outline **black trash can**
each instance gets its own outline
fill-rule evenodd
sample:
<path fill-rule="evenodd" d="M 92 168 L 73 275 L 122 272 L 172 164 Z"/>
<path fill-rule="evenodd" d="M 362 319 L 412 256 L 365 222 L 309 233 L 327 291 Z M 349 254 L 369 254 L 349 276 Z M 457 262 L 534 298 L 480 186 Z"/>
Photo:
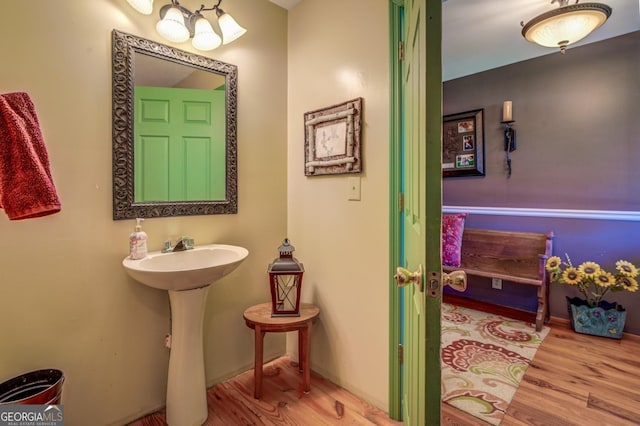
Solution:
<path fill-rule="evenodd" d="M 60 403 L 64 378 L 62 371 L 54 369 L 44 369 L 30 372 L 17 376 L 0 384 L 0 405 L 16 404 L 21 405 L 56 405 Z"/>

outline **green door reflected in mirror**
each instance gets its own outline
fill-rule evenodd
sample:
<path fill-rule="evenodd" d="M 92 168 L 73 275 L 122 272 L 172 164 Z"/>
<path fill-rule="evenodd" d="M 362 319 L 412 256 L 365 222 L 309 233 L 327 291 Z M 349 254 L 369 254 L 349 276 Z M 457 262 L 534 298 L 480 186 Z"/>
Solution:
<path fill-rule="evenodd" d="M 224 87 L 220 90 L 208 90 L 141 86 L 135 86 L 134 166 L 134 202 L 218 200 L 223 200 L 225 196 L 225 128 Z"/>

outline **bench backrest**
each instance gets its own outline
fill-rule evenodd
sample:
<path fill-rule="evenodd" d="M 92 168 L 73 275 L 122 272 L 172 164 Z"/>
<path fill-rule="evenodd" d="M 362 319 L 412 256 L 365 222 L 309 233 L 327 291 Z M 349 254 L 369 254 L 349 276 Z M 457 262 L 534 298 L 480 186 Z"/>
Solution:
<path fill-rule="evenodd" d="M 489 274 L 510 275 L 528 279 L 543 280 L 546 275 L 544 268 L 544 261 L 552 254 L 552 233 L 543 233 L 504 231 L 483 229 L 465 228 L 463 232 L 461 251 L 461 268 L 483 271 Z"/>

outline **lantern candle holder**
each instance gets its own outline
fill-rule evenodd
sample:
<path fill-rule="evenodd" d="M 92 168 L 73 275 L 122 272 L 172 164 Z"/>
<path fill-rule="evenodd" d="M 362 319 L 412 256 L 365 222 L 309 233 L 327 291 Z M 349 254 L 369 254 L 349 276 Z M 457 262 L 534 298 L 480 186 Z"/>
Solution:
<path fill-rule="evenodd" d="M 295 317 L 300 316 L 299 308 L 300 306 L 300 295 L 304 270 L 303 264 L 293 257 L 293 252 L 295 249 L 286 237 L 279 249 L 279 256 L 270 264 L 268 268 L 272 306 L 272 317 Z"/>

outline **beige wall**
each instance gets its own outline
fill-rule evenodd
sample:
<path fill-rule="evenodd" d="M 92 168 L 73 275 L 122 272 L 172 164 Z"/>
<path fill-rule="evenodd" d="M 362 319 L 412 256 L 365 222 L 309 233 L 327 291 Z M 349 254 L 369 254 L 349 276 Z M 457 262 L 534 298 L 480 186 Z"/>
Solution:
<path fill-rule="evenodd" d="M 288 233 L 296 250 L 296 255 L 305 265 L 303 300 L 312 301 L 321 307 L 321 318 L 312 335 L 311 365 L 313 369 L 379 407 L 388 408 L 388 297 L 390 281 L 388 261 L 388 223 L 389 81 L 387 0 L 305 0 L 289 12 L 288 215 Z M 304 150 L 303 113 L 343 102 L 358 97 L 364 97 L 362 197 L 361 201 L 348 201 L 347 175 L 305 177 L 303 168 Z M 293 339 L 287 342 L 289 351 L 296 347 Z"/>
<path fill-rule="evenodd" d="M 140 285 L 127 277 L 120 263 L 128 251 L 128 238 L 135 221 L 112 221 L 111 161 L 111 30 L 117 29 L 162 42 L 153 28 L 158 17 L 138 15 L 124 0 L 76 0 L 25 2 L 21 0 L 4 0 L 0 17 L 0 58 L 0 92 L 27 91 L 36 105 L 50 157 L 52 173 L 63 205 L 62 213 L 42 218 L 12 222 L 0 211 L 0 382 L 32 369 L 60 368 L 66 376 L 63 398 L 67 426 L 120 424 L 164 405 L 168 355 L 161 342 L 169 327 L 169 305 L 166 293 Z M 209 293 L 205 323 L 205 355 L 209 385 L 252 367 L 254 338 L 241 317 L 245 306 L 269 299 L 266 270 L 287 230 L 287 12 L 265 0 L 233 0 L 224 5 L 250 31 L 241 39 L 206 55 L 239 65 L 238 117 L 239 213 L 235 215 L 151 219 L 144 222 L 151 250 L 158 250 L 169 235 L 189 234 L 200 244 L 218 242 L 245 246 L 251 251 L 248 259 L 233 274 L 214 285 Z M 284 352 L 284 336 L 267 335 L 268 357 Z M 197 9 L 201 1 L 183 0 L 183 4 Z M 191 50 L 189 43 L 178 47 Z M 162 4 L 156 0 L 156 12 Z"/>

